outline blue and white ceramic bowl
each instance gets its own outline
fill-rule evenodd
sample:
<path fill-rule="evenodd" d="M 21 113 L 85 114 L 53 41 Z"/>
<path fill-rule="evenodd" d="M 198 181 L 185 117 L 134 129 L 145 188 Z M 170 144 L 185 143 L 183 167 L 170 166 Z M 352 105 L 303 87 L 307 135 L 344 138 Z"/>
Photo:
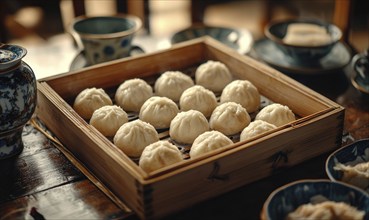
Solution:
<path fill-rule="evenodd" d="M 295 210 L 300 206 L 304 204 L 310 203 L 313 201 L 319 201 L 328 200 L 336 202 L 343 202 L 361 211 L 365 212 L 364 220 L 369 220 L 369 195 L 359 188 L 340 182 L 334 182 L 324 179 L 318 179 L 316 180 L 304 180 L 296 181 L 281 187 L 272 192 L 264 204 L 261 215 L 262 219 L 269 220 L 285 220 L 286 216 Z"/>
<path fill-rule="evenodd" d="M 173 44 L 197 38 L 204 36 L 209 36 L 215 39 L 236 50 L 241 54 L 245 54 L 250 51 L 252 45 L 253 39 L 251 34 L 248 30 L 242 29 L 236 29 L 225 27 L 220 27 L 201 25 L 195 25 L 180 31 L 174 34 L 171 38 L 171 43 Z"/>
<path fill-rule="evenodd" d="M 369 162 L 369 139 L 363 139 L 352 143 L 339 149 L 334 152 L 327 158 L 325 168 L 327 174 L 329 178 L 333 181 L 343 181 L 361 188 L 369 192 L 368 183 L 369 185 L 369 178 L 364 178 L 359 176 L 354 178 L 350 178 L 349 181 L 348 178 L 344 178 L 344 170 L 340 169 L 340 165 L 350 166 L 354 166 L 361 163 Z"/>
<path fill-rule="evenodd" d="M 320 20 L 310 19 L 289 19 L 291 20 L 276 21 L 272 22 L 265 27 L 264 32 L 266 37 L 277 45 L 279 49 L 289 56 L 297 62 L 317 62 L 326 55 L 330 53 L 335 44 L 341 39 L 342 35 L 342 31 L 338 27 L 333 24 L 328 23 Z M 324 28 L 330 36 L 331 40 L 327 44 L 306 46 L 286 43 L 283 39 L 286 36 L 288 27 L 288 26 L 292 24 L 311 24 L 319 26 Z"/>
<path fill-rule="evenodd" d="M 141 20 L 137 17 L 132 15 L 114 15 L 110 16 L 80 16 L 75 19 L 70 26 L 70 32 L 76 41 L 81 50 L 84 50 L 86 60 L 90 64 L 95 64 L 113 60 L 129 56 L 131 51 L 134 34 L 141 28 L 142 24 Z"/>

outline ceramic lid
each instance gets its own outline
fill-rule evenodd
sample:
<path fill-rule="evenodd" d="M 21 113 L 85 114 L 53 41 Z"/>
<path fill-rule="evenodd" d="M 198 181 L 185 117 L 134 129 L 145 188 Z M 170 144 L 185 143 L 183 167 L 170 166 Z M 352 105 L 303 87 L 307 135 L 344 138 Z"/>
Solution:
<path fill-rule="evenodd" d="M 18 64 L 21 59 L 25 56 L 27 52 L 25 48 L 16 45 L 12 45 L 2 44 L 0 42 L 0 71 L 8 69 L 13 66 Z"/>

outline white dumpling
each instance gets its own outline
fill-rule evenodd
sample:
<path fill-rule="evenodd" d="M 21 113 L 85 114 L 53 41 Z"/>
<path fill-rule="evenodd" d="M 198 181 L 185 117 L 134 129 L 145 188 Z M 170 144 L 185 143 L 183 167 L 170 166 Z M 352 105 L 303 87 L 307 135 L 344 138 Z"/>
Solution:
<path fill-rule="evenodd" d="M 93 87 L 94 88 L 87 88 L 80 92 L 75 99 L 73 106 L 74 110 L 83 118 L 87 120 L 89 120 L 95 110 L 106 105 L 111 105 L 113 104 L 111 99 L 107 93 L 101 88 L 97 88 Z"/>
<path fill-rule="evenodd" d="M 123 124 L 118 130 L 114 136 L 113 143 L 127 155 L 130 157 L 140 157 L 145 147 L 155 142 L 159 141 L 159 137 L 157 132 L 155 128 L 149 124 L 138 119 L 133 121 Z"/>
<path fill-rule="evenodd" d="M 217 106 L 217 102 L 215 94 L 211 91 L 199 85 L 195 85 L 195 86 L 189 88 L 184 91 L 180 98 L 179 103 L 180 107 L 182 111 L 187 111 L 193 109 L 193 110 L 197 110 L 204 114 L 205 117 L 210 117 L 211 114 L 216 107 Z"/>
<path fill-rule="evenodd" d="M 196 138 L 193 143 L 190 150 L 189 154 L 191 158 L 195 158 L 202 155 L 206 153 L 220 148 L 226 146 L 233 144 L 232 140 L 220 132 L 216 131 L 212 130 L 214 131 L 208 131 L 203 133 Z"/>
<path fill-rule="evenodd" d="M 90 124 L 93 126 L 105 136 L 109 137 L 113 137 L 117 131 L 124 123 L 128 122 L 128 116 L 126 112 L 120 107 L 115 105 L 107 105 L 95 110 L 90 120 Z"/>
<path fill-rule="evenodd" d="M 254 120 L 246 127 L 245 127 L 241 133 L 240 137 L 240 141 L 243 141 L 249 139 L 258 135 L 266 132 L 276 128 L 276 126 L 265 121 L 259 120 Z"/>
<path fill-rule="evenodd" d="M 331 36 L 325 27 L 315 24 L 301 23 L 297 23 L 299 24 L 292 24 L 288 25 L 285 37 L 283 38 L 283 42 L 291 45 L 304 46 L 317 46 L 324 45 L 328 44 L 332 42 L 332 38 Z"/>
<path fill-rule="evenodd" d="M 171 121 L 170 126 L 169 134 L 171 138 L 179 143 L 186 144 L 191 144 L 195 139 L 197 137 L 204 132 L 209 130 L 209 124 L 205 116 L 200 112 L 196 110 L 188 110 L 190 111 L 181 112 L 177 114 L 175 118 Z"/>
<path fill-rule="evenodd" d="M 135 78 L 137 79 L 132 79 L 124 81 L 118 88 L 115 94 L 115 100 L 117 104 L 118 105 L 122 107 L 125 111 L 129 111 L 138 112 L 145 101 L 149 98 L 153 96 L 153 90 L 151 86 L 145 81 L 141 79 Z"/>
<path fill-rule="evenodd" d="M 169 128 L 171 120 L 176 116 L 179 111 L 178 107 L 174 101 L 168 98 L 164 97 L 163 97 L 154 96 L 145 101 L 145 102 L 142 106 L 139 113 L 139 118 L 144 121 L 149 123 L 155 127 L 156 129 Z"/>
<path fill-rule="evenodd" d="M 221 104 L 222 103 L 229 102 L 235 102 L 241 104 L 248 112 L 249 113 L 255 112 L 260 106 L 261 99 L 258 90 L 250 81 L 246 80 L 235 80 L 227 85 L 222 92 L 220 99 Z"/>
<path fill-rule="evenodd" d="M 292 23 L 287 26 L 287 29 L 286 34 L 307 34 L 312 33 L 323 34 L 327 33 L 327 29 L 321 25 L 309 23 Z"/>
<path fill-rule="evenodd" d="M 295 120 L 295 116 L 293 112 L 290 110 L 288 106 L 282 105 L 278 103 L 274 103 L 265 107 L 256 115 L 255 120 L 262 120 L 270 123 L 273 124 L 278 127 L 286 124 Z"/>
<path fill-rule="evenodd" d="M 195 74 L 195 78 L 196 84 L 201 85 L 206 88 L 214 92 L 221 92 L 225 86 L 231 82 L 233 78 L 231 73 L 226 65 L 218 61 L 214 61 L 210 60 L 205 63 L 201 64 L 196 70 Z"/>
<path fill-rule="evenodd" d="M 148 173 L 173 164 L 183 161 L 183 157 L 182 154 L 178 148 L 173 144 L 168 141 L 159 141 L 149 145 L 143 151 L 139 161 L 139 165 L 142 169 Z"/>
<path fill-rule="evenodd" d="M 365 211 L 359 210 L 355 207 L 350 205 L 343 202 L 327 201 L 315 204 L 309 203 L 301 205 L 295 210 L 287 215 L 286 220 L 299 220 L 304 219 L 309 220 L 309 219 L 313 220 L 317 219 L 338 220 L 355 220 L 364 219 Z"/>
<path fill-rule="evenodd" d="M 161 96 L 167 97 L 171 99 L 176 102 L 179 101 L 180 97 L 184 91 L 194 85 L 194 83 L 190 76 L 187 75 L 179 71 L 168 71 L 164 73 L 156 80 L 155 85 L 155 91 L 156 95 Z"/>
<path fill-rule="evenodd" d="M 250 123 L 251 119 L 247 111 L 241 105 L 234 102 L 226 102 L 216 107 L 213 112 L 210 118 L 209 124 L 211 129 L 219 131 L 226 135 L 232 135 L 242 131 L 246 126 Z"/>
<path fill-rule="evenodd" d="M 358 187 L 366 190 L 369 186 L 369 162 L 364 162 L 354 165 L 347 165 L 339 163 L 336 164 L 334 168 L 335 170 L 339 170 L 343 172 L 342 181 L 356 186 Z"/>

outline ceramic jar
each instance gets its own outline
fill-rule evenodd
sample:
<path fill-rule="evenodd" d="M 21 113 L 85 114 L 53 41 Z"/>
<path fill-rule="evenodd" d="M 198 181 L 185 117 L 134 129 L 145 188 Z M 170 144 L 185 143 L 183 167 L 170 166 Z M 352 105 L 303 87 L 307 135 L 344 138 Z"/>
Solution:
<path fill-rule="evenodd" d="M 4 159 L 19 154 L 23 149 L 22 133 L 24 125 L 30 120 L 35 110 L 37 97 L 36 79 L 33 71 L 22 59 L 27 53 L 26 49 L 19 46 L 2 44 L 0 42 L 0 159 Z"/>

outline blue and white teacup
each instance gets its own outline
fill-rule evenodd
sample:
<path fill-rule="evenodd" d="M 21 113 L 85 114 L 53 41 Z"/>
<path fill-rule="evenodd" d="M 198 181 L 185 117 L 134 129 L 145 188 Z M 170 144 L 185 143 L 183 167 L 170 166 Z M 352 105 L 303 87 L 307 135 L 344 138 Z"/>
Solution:
<path fill-rule="evenodd" d="M 136 32 L 141 28 L 142 24 L 141 20 L 137 17 L 132 15 L 127 15 L 117 14 L 119 15 L 105 16 L 81 16 L 76 18 L 72 23 L 70 27 L 70 32 L 75 39 L 79 48 L 84 51 L 84 53 L 87 63 L 91 65 L 125 57 L 130 56 L 132 48 L 132 40 Z"/>

